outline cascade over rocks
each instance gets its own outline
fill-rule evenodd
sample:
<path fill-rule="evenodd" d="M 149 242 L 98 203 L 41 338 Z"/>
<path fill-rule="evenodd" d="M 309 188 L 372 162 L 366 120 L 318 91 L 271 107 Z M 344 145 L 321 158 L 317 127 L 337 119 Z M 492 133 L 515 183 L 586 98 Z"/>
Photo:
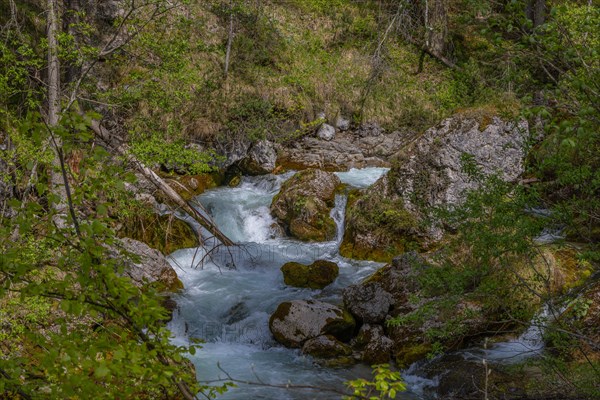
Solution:
<path fill-rule="evenodd" d="M 397 153 L 391 170 L 374 185 L 349 203 L 346 213 L 346 229 L 341 251 L 343 256 L 389 261 L 393 255 L 401 253 L 409 249 L 421 249 L 442 238 L 443 232 L 437 225 L 422 222 L 429 211 L 436 207 L 461 204 L 465 191 L 477 188 L 478 184 L 463 171 L 464 154 L 470 154 L 483 175 L 497 174 L 506 181 L 516 181 L 524 171 L 525 141 L 528 134 L 528 124 L 524 120 L 517 123 L 505 121 L 497 117 L 485 117 L 481 120 L 468 115 L 456 115 L 443 121 L 439 125 L 428 130 Z"/>
<path fill-rule="evenodd" d="M 271 317 L 269 321 L 269 327 L 275 339 L 287 347 L 298 348 L 310 339 L 329 334 L 342 341 L 346 341 L 351 338 L 355 327 L 355 322 L 352 316 L 346 311 L 334 305 L 315 300 L 295 300 L 281 303 Z"/>
<path fill-rule="evenodd" d="M 298 239 L 306 241 L 321 241 L 332 240 L 335 236 L 337 227 L 329 212 L 334 206 L 336 189 L 341 183 L 338 177 L 332 173 L 314 169 L 310 169 L 297 173 L 282 185 L 280 192 L 274 198 L 270 206 L 271 213 L 275 216 L 290 235 Z"/>
<path fill-rule="evenodd" d="M 305 265 L 295 262 L 288 262 L 281 267 L 285 284 L 291 286 L 305 288 L 322 289 L 335 281 L 335 280 L 339 274 L 339 268 L 336 263 L 324 260 L 316 260 L 315 262 L 309 265 Z"/>

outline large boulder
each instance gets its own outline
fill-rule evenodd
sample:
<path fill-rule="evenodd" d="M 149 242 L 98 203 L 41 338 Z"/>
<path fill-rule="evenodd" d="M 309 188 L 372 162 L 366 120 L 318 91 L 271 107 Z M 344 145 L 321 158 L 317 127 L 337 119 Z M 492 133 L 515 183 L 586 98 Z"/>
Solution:
<path fill-rule="evenodd" d="M 288 262 L 281 267 L 285 284 L 291 286 L 303 288 L 322 289 L 335 281 L 335 280 L 339 274 L 339 268 L 336 263 L 324 260 L 317 260 L 310 265 L 306 265 L 295 262 Z"/>
<path fill-rule="evenodd" d="M 393 297 L 377 282 L 367 282 L 363 284 L 352 285 L 343 291 L 343 296 L 345 307 L 360 321 L 366 323 L 383 323 L 393 303 Z"/>
<path fill-rule="evenodd" d="M 249 149 L 246 156 L 239 161 L 238 165 L 242 173 L 246 175 L 262 175 L 270 173 L 274 170 L 277 158 L 277 153 L 274 146 L 270 141 L 262 140 L 252 144 Z"/>
<path fill-rule="evenodd" d="M 343 341 L 349 340 L 354 332 L 355 322 L 352 316 L 346 311 L 334 305 L 314 300 L 295 300 L 281 303 L 271 317 L 269 323 L 270 330 L 277 341 L 288 347 L 299 348 L 308 340 L 323 335 L 329 334 Z"/>
<path fill-rule="evenodd" d="M 297 173 L 282 185 L 280 192 L 273 200 L 271 206 L 271 213 L 275 216 L 290 235 L 303 241 L 323 241 L 335 239 L 336 225 L 330 214 L 335 202 L 335 192 L 341 182 L 337 176 L 331 173 L 315 169 L 309 169 Z"/>
<path fill-rule="evenodd" d="M 436 208 L 460 204 L 464 199 L 466 191 L 478 188 L 480 180 L 473 178 L 464 167 L 467 159 L 484 175 L 497 174 L 506 181 L 515 181 L 524 172 L 525 141 L 528 134 L 528 126 L 526 120 L 516 123 L 503 120 L 497 117 L 476 118 L 469 115 L 457 115 L 442 121 L 439 125 L 428 130 L 398 153 L 390 171 L 368 190 L 349 203 L 346 213 L 346 229 L 341 251 L 344 256 L 389 261 L 393 255 L 412 249 L 426 249 L 428 245 L 442 238 L 443 231 L 436 223 L 426 222 L 430 211 Z"/>
<path fill-rule="evenodd" d="M 148 285 L 154 286 L 159 290 L 172 292 L 177 291 L 183 288 L 183 284 L 179 279 L 175 271 L 161 252 L 150 247 L 144 243 L 130 238 L 122 238 L 118 243 L 123 250 L 130 255 L 125 272 L 131 279 L 133 283 L 140 287 Z"/>
<path fill-rule="evenodd" d="M 383 323 L 390 312 L 409 311 L 413 308 L 407 306 L 409 296 L 418 292 L 419 286 L 418 277 L 420 270 L 427 267 L 425 260 L 416 253 L 412 252 L 395 258 L 393 262 L 380 269 L 362 282 L 350 286 L 343 291 L 343 298 L 344 306 L 360 321 L 364 323 Z"/>

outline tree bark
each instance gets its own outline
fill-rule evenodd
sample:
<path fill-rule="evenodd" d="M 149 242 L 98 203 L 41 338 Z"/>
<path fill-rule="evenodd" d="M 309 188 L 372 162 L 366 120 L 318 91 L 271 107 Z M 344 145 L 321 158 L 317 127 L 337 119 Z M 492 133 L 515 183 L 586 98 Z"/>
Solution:
<path fill-rule="evenodd" d="M 430 52 L 440 57 L 444 57 L 446 51 L 448 31 L 447 10 L 447 0 L 426 0 L 425 20 L 426 36 L 426 46 Z"/>
<path fill-rule="evenodd" d="M 52 135 L 52 129 L 56 127 L 59 121 L 60 113 L 60 69 L 58 37 L 59 29 L 59 12 L 57 0 L 47 0 L 47 36 L 48 46 L 47 61 L 48 65 L 47 69 L 48 73 L 47 79 L 48 87 L 47 100 L 48 98 L 47 115 L 47 124 Z M 58 218 L 54 219 L 58 226 L 64 227 L 67 211 L 67 196 L 65 184 L 61 171 L 60 156 L 60 149 L 62 145 L 62 140 L 53 134 L 50 139 L 54 155 L 50 175 L 50 187 L 51 191 L 58 199 L 53 205 L 54 210 Z"/>
<path fill-rule="evenodd" d="M 226 80 L 228 76 L 229 67 L 230 63 L 230 57 L 233 38 L 234 30 L 234 22 L 233 1 L 230 6 L 229 27 L 228 34 L 228 38 L 226 48 L 225 62 L 224 69 L 224 76 Z"/>

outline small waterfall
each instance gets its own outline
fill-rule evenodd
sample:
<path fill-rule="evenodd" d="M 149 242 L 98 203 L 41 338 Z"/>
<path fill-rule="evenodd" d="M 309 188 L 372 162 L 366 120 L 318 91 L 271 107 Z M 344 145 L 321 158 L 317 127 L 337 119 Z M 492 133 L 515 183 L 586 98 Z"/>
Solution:
<path fill-rule="evenodd" d="M 514 364 L 540 355 L 544 349 L 544 343 L 543 336 L 546 327 L 553 317 L 552 306 L 546 303 L 531 321 L 529 327 L 521 334 L 516 338 L 501 342 L 491 344 L 489 348 L 485 349 L 481 348 L 464 350 L 462 352 L 466 360 L 485 360 L 503 364 Z"/>
<path fill-rule="evenodd" d="M 331 218 L 335 221 L 337 228 L 335 241 L 338 249 L 343 239 L 345 224 L 345 213 L 347 202 L 347 195 L 343 194 L 336 194 L 335 199 L 335 205 L 330 214 Z"/>

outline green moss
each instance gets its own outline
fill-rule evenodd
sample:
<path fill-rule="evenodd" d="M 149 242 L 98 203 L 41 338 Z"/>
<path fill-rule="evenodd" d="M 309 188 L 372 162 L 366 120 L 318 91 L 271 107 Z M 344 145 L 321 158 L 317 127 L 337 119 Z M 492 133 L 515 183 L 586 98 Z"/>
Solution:
<path fill-rule="evenodd" d="M 396 352 L 396 362 L 400 368 L 405 368 L 416 361 L 423 359 L 426 355 L 430 353 L 432 346 L 426 343 L 410 343 L 405 346 L 399 351 Z"/>
<path fill-rule="evenodd" d="M 401 198 L 391 199 L 379 190 L 373 190 L 363 194 L 354 192 L 350 194 L 346 214 L 346 231 L 340 249 L 340 254 L 345 257 L 357 259 L 366 259 L 384 262 L 389 262 L 396 255 L 412 250 L 420 250 L 422 246 L 421 241 L 416 233 L 418 225 L 414 216 L 404 208 L 404 204 Z"/>
<path fill-rule="evenodd" d="M 281 268 L 286 285 L 297 287 L 317 289 L 322 289 L 333 282 L 337 277 L 339 273 L 339 269 L 336 263 L 323 260 L 318 260 L 309 266 L 294 262 L 290 262 L 283 265 Z"/>

